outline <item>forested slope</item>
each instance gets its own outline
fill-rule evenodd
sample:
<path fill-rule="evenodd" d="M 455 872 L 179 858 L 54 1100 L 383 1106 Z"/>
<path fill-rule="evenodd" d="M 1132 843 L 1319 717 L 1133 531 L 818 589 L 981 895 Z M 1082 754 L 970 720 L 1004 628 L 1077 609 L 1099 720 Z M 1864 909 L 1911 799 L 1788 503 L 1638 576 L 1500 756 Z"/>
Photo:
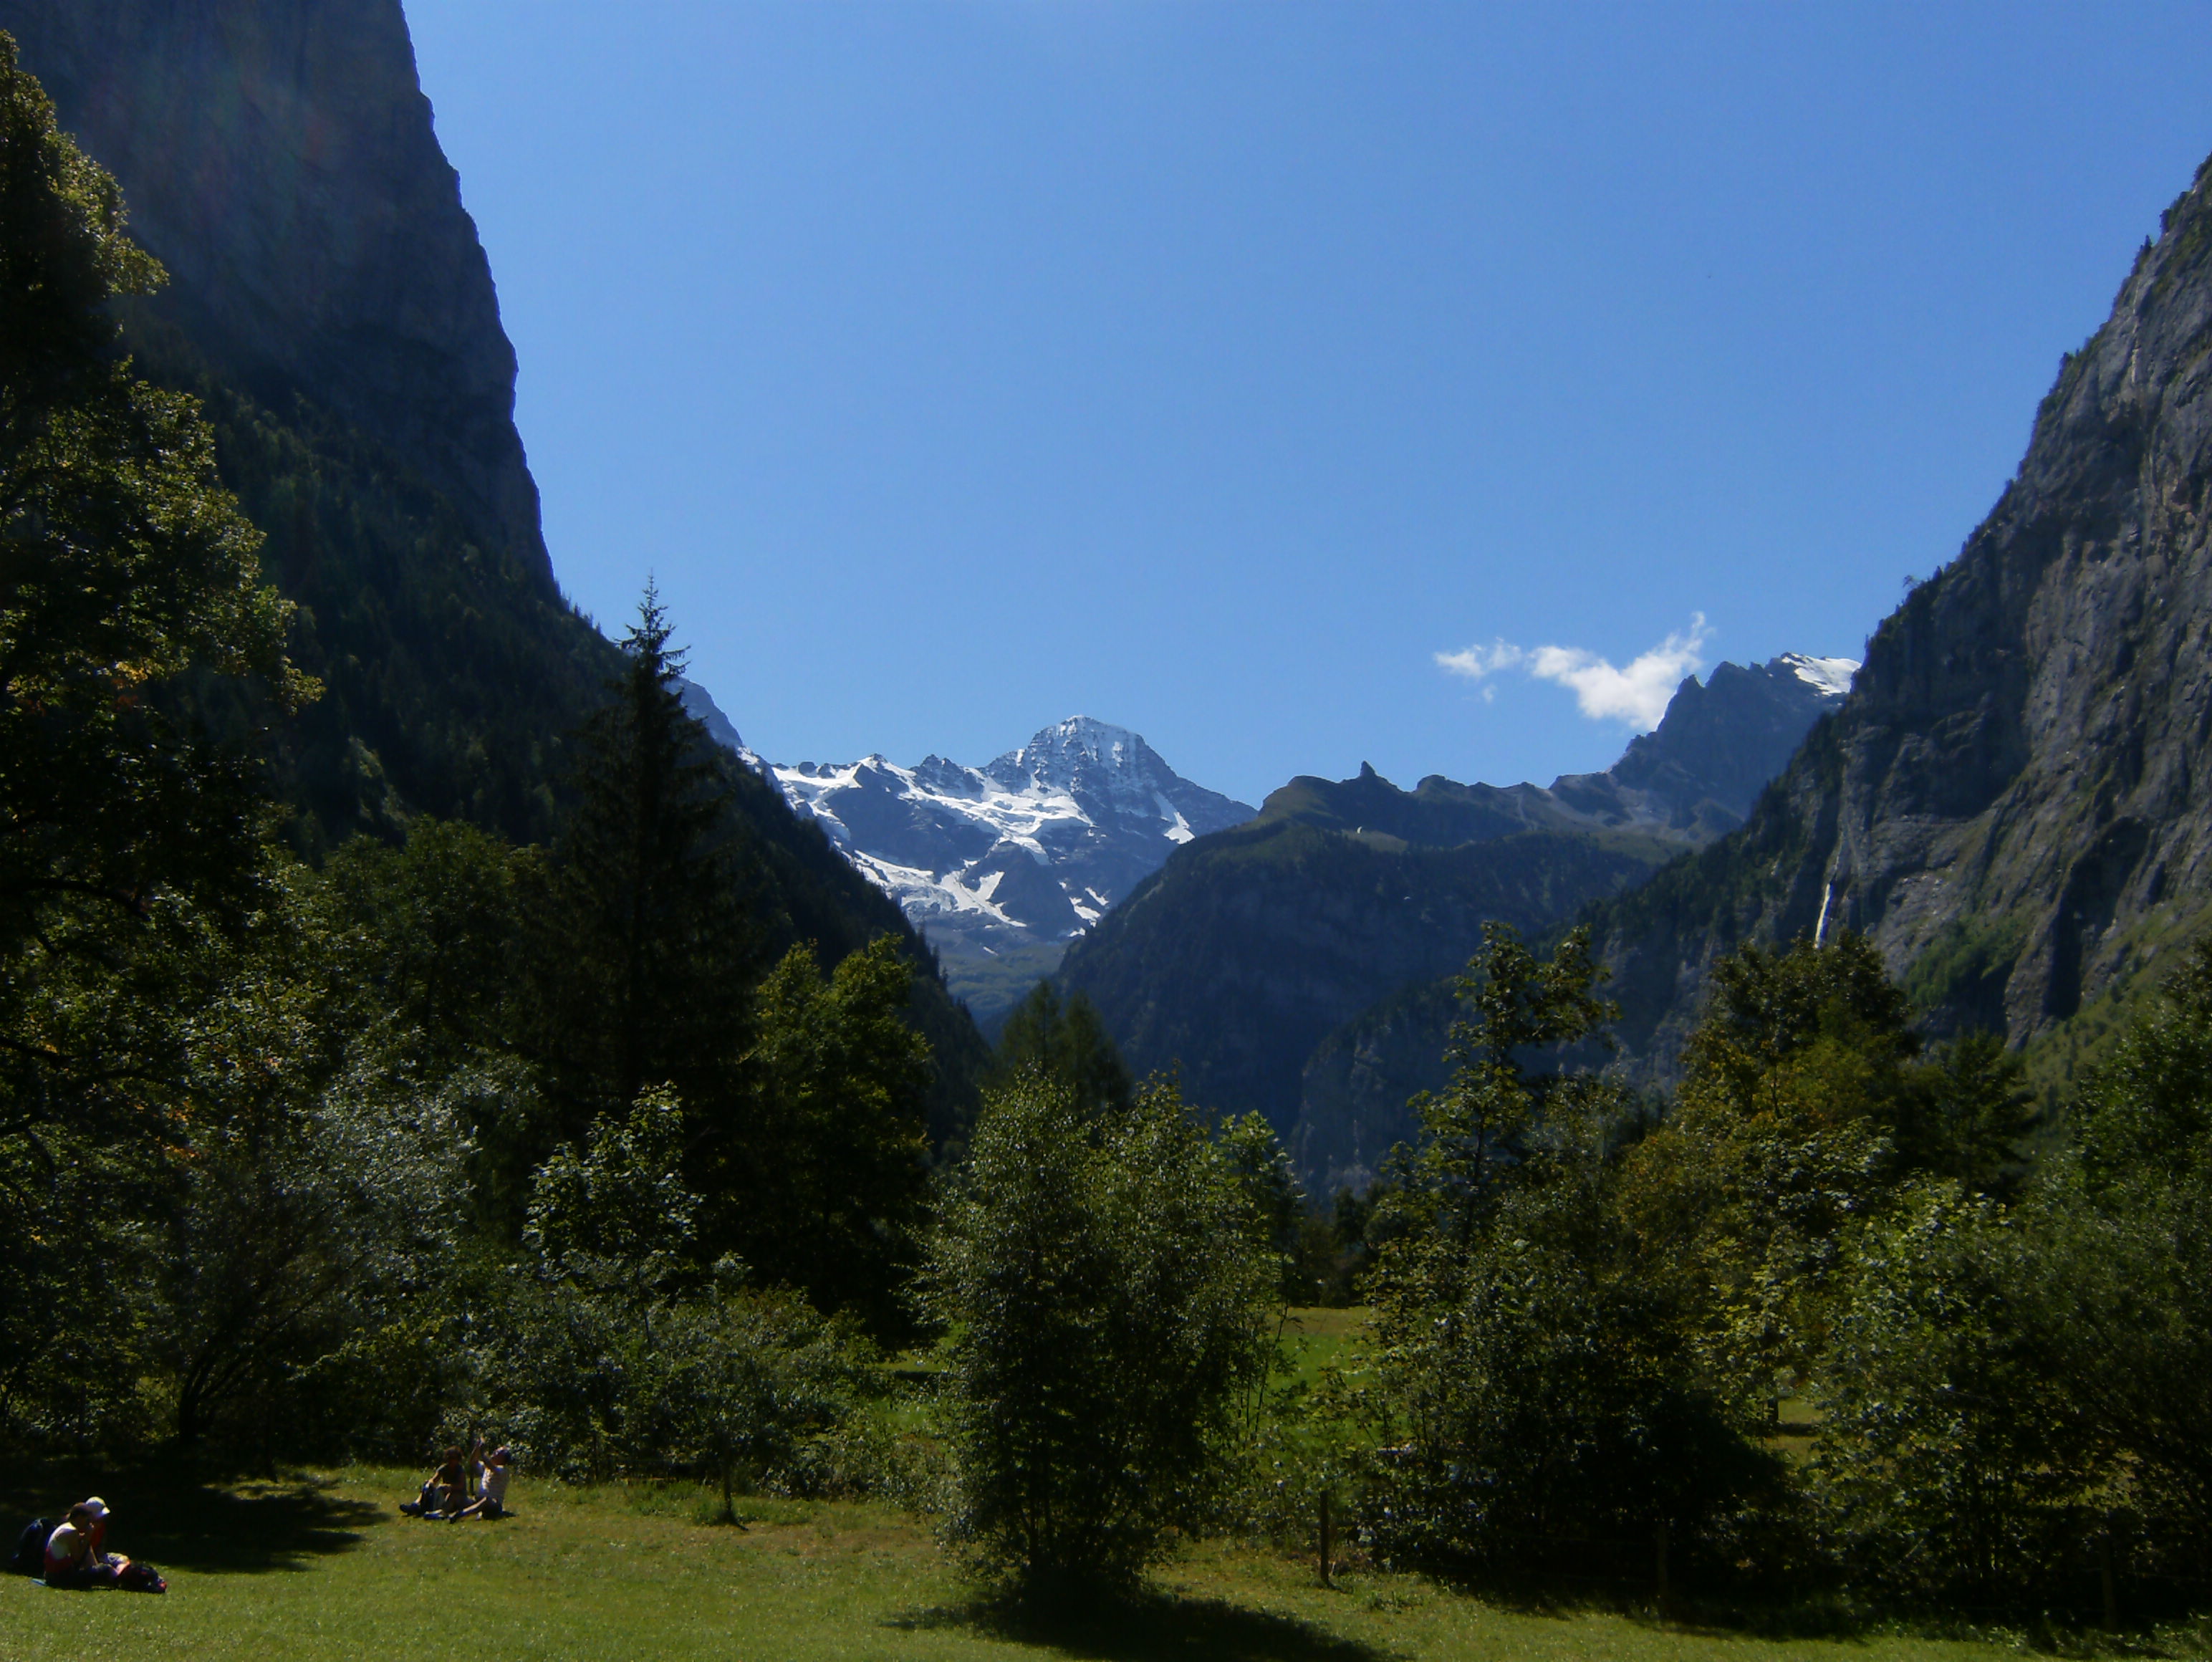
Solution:
<path fill-rule="evenodd" d="M 1061 972 L 1063 983 L 1091 1000 L 1136 1070 L 1178 1069 L 1189 1098 L 1218 1112 L 1259 1111 L 1286 1131 L 1297 1114 L 1302 1064 L 1330 1030 L 1398 989 L 1451 973 L 1480 944 L 1482 923 L 1496 918 L 1538 933 L 1591 898 L 1640 880 L 1668 852 L 1667 845 L 1640 836 L 1545 830 L 1426 847 L 1386 832 L 1335 829 L 1265 813 L 1261 820 L 1189 843 L 1076 945 Z"/>
<path fill-rule="evenodd" d="M 1741 824 L 1759 790 L 1848 681 L 1851 662 L 1789 654 L 1757 667 L 1720 663 L 1705 682 L 1686 678 L 1655 731 L 1635 738 L 1612 770 L 1504 788 L 1430 776 L 1407 792 L 1369 769 L 1346 781 L 1298 777 L 1271 794 L 1254 823 L 1190 842 L 1073 948 L 1060 979 L 1091 1001 L 1138 1071 L 1178 1067 L 1191 1096 L 1218 1111 L 1263 1112 L 1291 1143 L 1303 1178 L 1316 1193 L 1364 1185 L 1389 1148 L 1414 1130 L 1407 1098 L 1443 1082 L 1443 1051 L 1454 1011 L 1449 983 L 1495 920 L 1534 934 L 1559 925 L 1591 901 L 1632 887 L 1668 860 Z"/>
<path fill-rule="evenodd" d="M 64 0 L 0 0 L 0 21 L 55 100 L 62 123 L 123 185 L 134 234 L 170 271 L 167 289 L 134 310 L 129 339 L 147 374 L 201 395 L 217 435 L 224 477 L 268 539 L 264 561 L 288 596 L 301 603 L 292 652 L 325 685 L 325 697 L 276 741 L 282 790 L 307 811 L 310 843 L 392 825 L 409 810 L 468 818 L 520 837 L 550 831 L 561 738 L 597 700 L 616 663 L 610 646 L 560 595 L 540 532 L 537 494 L 512 417 L 516 358 L 501 326 L 489 268 L 432 129 L 398 0 L 204 0 L 81 5 Z"/>

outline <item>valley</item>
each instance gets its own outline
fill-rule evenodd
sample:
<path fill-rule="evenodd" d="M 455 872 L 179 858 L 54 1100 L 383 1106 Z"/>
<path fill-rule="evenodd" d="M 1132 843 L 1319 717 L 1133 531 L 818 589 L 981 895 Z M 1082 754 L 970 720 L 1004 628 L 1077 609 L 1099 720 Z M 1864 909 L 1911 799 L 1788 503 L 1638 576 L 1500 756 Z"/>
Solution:
<path fill-rule="evenodd" d="M 1029 355 L 1008 312 L 1051 251 L 1027 228 L 1016 260 L 909 263 L 877 314 L 860 268 L 805 267 L 884 169 L 906 235 L 948 235 L 945 184 L 905 145 L 809 173 L 784 140 L 881 114 L 858 98 L 759 107 L 661 94 L 654 166 L 599 176 L 622 213 L 515 242 L 594 306 L 611 256 L 648 271 L 584 402 L 524 380 L 490 259 L 432 112 L 400 0 L 0 0 L 0 1492 L 22 1516 L 3 1629 L 25 1654 L 678 1654 L 1316 1658 L 2203 1655 L 2212 1598 L 2212 161 L 2159 216 L 2094 334 L 2063 360 L 1996 506 L 1844 658 L 1817 595 L 1763 637 L 1821 649 L 1712 662 L 1722 634 L 1662 581 L 1668 493 L 1635 483 L 1611 403 L 1632 368 L 1549 336 L 1540 387 L 1472 332 L 1356 352 L 1320 445 L 1274 425 L 1343 331 L 1392 324 L 1410 292 L 1254 268 L 1203 213 L 1126 247 L 1108 182 L 1220 168 L 1219 200 L 1328 201 L 1273 128 L 1168 163 L 1147 152 L 1157 88 L 1119 107 L 1113 162 L 1022 198 L 1018 162 L 1097 114 L 1052 75 L 1125 75 L 1146 28 L 1224 30 L 1301 131 L 1340 95 L 1448 184 L 1474 155 L 1346 80 L 1269 80 L 1274 13 L 1103 8 L 1049 76 L 1036 41 L 975 48 L 998 14 L 853 15 L 821 53 L 840 89 L 900 32 L 963 53 L 963 81 L 918 76 L 902 137 L 944 137 L 1002 80 L 1047 113 L 990 152 L 1009 224 L 1079 201 L 1085 271 L 1115 293 L 1079 364 Z M 1249 786 L 1294 705 L 1299 754 L 1408 778 L 1421 699 L 1508 741 L 1606 724 L 1612 764 L 1512 783 L 1294 773 L 1254 806 L 1187 777 L 1133 729 L 1085 715 L 1170 662 L 1212 691 L 1176 740 Z M 1200 338 L 1149 338 L 1156 289 L 1186 261 L 1267 326 L 1273 393 L 1217 420 Z M 631 371 L 679 334 L 686 428 L 647 468 L 593 462 L 542 502 L 519 411 L 568 444 L 659 416 Z M 1749 314 L 1704 300 L 1644 421 L 1719 447 L 1742 386 L 1692 374 Z M 775 760 L 927 734 L 973 687 L 941 671 L 950 629 L 1012 746 L 988 759 Z M 1817 515 L 1780 484 L 1721 514 L 1773 587 L 1856 594 L 1790 544 Z M 1018 582 L 962 586 L 917 554 L 995 479 Z M 1460 227 L 1425 170 L 1395 172 L 1334 149 L 1366 210 L 1397 179 L 1424 234 L 1371 245 L 1389 265 Z M 609 502 L 639 587 L 604 628 L 568 588 Z M 593 52 L 556 137 L 609 143 L 640 95 Z M 1251 534 L 1213 495 L 1255 455 L 1309 511 Z M 696 200 L 666 181 L 740 116 L 775 135 Z M 1448 9 L 1362 19 L 1362 47 L 1411 75 Z M 1609 497 L 1607 586 L 1563 551 L 1573 493 Z M 1585 633 L 1511 610 L 1527 596 L 1634 617 L 1639 656 Z M 1572 411 L 1570 470 L 1497 461 L 1555 399 Z M 720 261 L 681 237 L 751 225 L 789 187 L 807 210 Z M 845 657 L 778 655 L 827 580 Z M 1627 283 L 1532 220 L 1550 283 Z M 1467 517 L 1399 523 L 1407 480 L 1447 472 Z M 768 375 L 795 314 L 828 320 L 794 388 Z M 1121 374 L 1185 395 L 1084 428 Z M 812 9 L 730 6 L 715 27 L 810 31 Z M 878 737 L 820 715 L 866 667 Z M 1447 383 L 1473 425 L 1389 425 Z M 1514 495 L 1561 550 L 1481 530 Z M 1313 210 L 1314 248 L 1368 248 L 1356 216 Z M 1078 468 L 1024 447 L 1056 423 L 1092 435 Z M 709 472 L 728 511 L 685 521 L 662 508 Z M 525 8 L 498 25 L 534 44 L 573 21 Z M 1828 419 L 1792 357 L 1788 420 Z M 844 485 L 777 490 L 828 455 Z M 1398 559 L 1453 604 L 1382 581 Z M 1715 574 L 1743 555 L 1677 536 Z"/>

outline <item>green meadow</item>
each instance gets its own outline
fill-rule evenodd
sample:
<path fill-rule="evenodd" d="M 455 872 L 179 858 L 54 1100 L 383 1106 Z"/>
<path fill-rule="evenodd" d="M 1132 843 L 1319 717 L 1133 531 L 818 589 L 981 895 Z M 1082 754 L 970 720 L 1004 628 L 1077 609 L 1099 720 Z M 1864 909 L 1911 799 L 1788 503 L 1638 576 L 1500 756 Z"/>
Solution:
<path fill-rule="evenodd" d="M 1595 1662 L 1837 1658 L 1839 1662 L 1933 1662 L 2016 1653 L 2017 1645 L 1862 1634 L 1846 1639 L 1765 1638 L 1662 1621 L 1637 1609 L 1506 1608 L 1413 1576 L 1356 1571 L 1320 1587 L 1310 1561 L 1249 1547 L 1206 1543 L 1164 1566 L 1146 1604 L 1111 1616 L 1049 1622 L 1012 1617 L 976 1599 L 914 1516 L 866 1504 L 747 1501 L 742 1529 L 708 1523 L 713 1504 L 688 1483 L 581 1488 L 519 1481 L 515 1516 L 501 1523 L 420 1523 L 395 1510 L 415 1481 L 405 1472 L 357 1468 L 229 1487 L 104 1477 L 118 1516 L 115 1545 L 154 1561 L 171 1580 L 167 1597 L 54 1592 L 19 1577 L 0 1581 L 0 1651 L 12 1662 L 102 1662 L 128 1659 L 544 1658 L 577 1662 L 752 1659 L 1189 1658 L 1234 1662 L 1350 1662 L 1480 1658 Z M 0 1486 L 15 1510 L 52 1509 L 22 1480 Z"/>

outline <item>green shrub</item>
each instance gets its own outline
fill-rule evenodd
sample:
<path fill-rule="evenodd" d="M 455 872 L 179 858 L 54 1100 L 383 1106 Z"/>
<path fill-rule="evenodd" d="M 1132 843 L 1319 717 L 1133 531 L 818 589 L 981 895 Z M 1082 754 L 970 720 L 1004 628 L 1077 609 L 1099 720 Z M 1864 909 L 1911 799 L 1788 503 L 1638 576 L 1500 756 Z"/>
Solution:
<path fill-rule="evenodd" d="M 1086 1115 L 1067 1087 L 1031 1073 L 990 1101 L 974 1133 L 970 1165 L 947 1197 L 925 1269 L 921 1306 L 945 1333 L 942 1408 L 952 1460 L 948 1534 L 985 1573 L 1006 1574 L 1028 1592 L 1127 1588 L 1179 1530 L 1196 1527 L 1221 1489 L 1273 1351 L 1279 1265 L 1251 1184 L 1170 1086 L 1153 1082 L 1127 1109 Z"/>

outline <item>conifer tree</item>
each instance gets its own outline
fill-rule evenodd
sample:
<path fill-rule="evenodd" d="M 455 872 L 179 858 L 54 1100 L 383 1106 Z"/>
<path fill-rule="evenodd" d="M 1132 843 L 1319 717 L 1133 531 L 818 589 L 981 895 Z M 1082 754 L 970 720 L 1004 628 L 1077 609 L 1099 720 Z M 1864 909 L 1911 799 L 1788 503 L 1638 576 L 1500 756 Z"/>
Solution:
<path fill-rule="evenodd" d="M 1063 1001 L 1051 981 L 1041 981 L 1007 1018 L 998 1044 L 992 1081 L 994 1088 L 1009 1089 L 1027 1072 L 1064 1086 L 1084 1112 L 1092 1114 L 1127 1109 L 1133 1099 L 1134 1087 L 1126 1065 L 1091 1001 L 1079 991 Z"/>
<path fill-rule="evenodd" d="M 538 956 L 550 983 L 539 1008 L 544 1025 L 538 1037 L 562 1136 L 574 1136 L 601 1113 L 621 1113 L 646 1090 L 672 1084 L 694 1121 L 726 1119 L 736 1111 L 749 989 L 762 965 L 761 935 L 748 903 L 748 873 L 732 812 L 729 781 L 702 725 L 684 713 L 678 690 L 684 664 L 657 593 L 648 586 L 635 623 L 620 643 L 627 662 L 609 703 L 580 729 L 573 782 L 579 801 L 557 843 Z"/>

